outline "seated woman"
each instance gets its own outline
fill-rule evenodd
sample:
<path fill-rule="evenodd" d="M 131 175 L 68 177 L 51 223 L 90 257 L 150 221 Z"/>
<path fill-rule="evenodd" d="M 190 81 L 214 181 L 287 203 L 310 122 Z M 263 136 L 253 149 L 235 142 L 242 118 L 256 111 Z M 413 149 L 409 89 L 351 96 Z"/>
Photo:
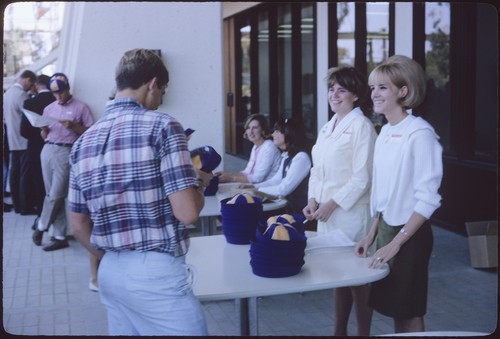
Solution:
<path fill-rule="evenodd" d="M 221 172 L 214 174 L 219 177 L 219 183 L 235 182 L 248 183 L 258 183 L 270 179 L 278 170 L 280 159 L 280 153 L 278 149 L 268 137 L 267 123 L 265 117 L 261 114 L 252 114 L 246 118 L 244 126 L 245 132 L 243 136 L 254 144 L 252 148 L 249 161 L 245 169 L 239 172 Z"/>
<path fill-rule="evenodd" d="M 269 195 L 288 199 L 287 213 L 301 213 L 303 208 L 307 203 L 308 184 L 309 174 L 311 167 L 311 161 L 309 155 L 301 148 L 300 143 L 304 138 L 298 121 L 291 118 L 281 118 L 274 126 L 274 131 L 272 135 L 274 144 L 282 151 L 280 166 L 276 174 L 271 178 L 263 182 L 252 185 L 242 185 L 242 188 L 251 188 L 253 187 L 257 189 L 256 196 L 260 192 Z"/>

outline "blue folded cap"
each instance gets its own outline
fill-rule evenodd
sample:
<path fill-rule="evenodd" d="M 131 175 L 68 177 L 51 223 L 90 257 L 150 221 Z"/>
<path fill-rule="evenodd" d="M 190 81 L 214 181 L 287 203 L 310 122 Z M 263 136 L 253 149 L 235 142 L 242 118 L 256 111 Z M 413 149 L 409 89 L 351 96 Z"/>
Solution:
<path fill-rule="evenodd" d="M 195 168 L 207 173 L 211 173 L 221 162 L 222 158 L 215 150 L 213 147 L 206 145 L 207 146 L 200 147 L 190 151 L 192 161 Z"/>
<path fill-rule="evenodd" d="M 291 215 L 283 215 L 281 216 L 273 217 L 268 220 L 271 224 L 265 228 L 261 226 L 256 231 L 256 236 L 251 242 L 249 253 L 251 258 L 250 264 L 254 274 L 264 277 L 282 277 L 291 276 L 299 273 L 305 262 L 304 258 L 307 239 L 303 231 L 294 227 L 289 223 L 296 221 Z"/>
<path fill-rule="evenodd" d="M 304 233 L 305 229 L 304 228 L 303 221 L 305 220 L 305 216 L 301 213 L 297 213 L 299 214 L 283 214 L 269 217 L 267 220 L 267 227 L 275 223 L 287 224 L 291 225 L 298 231 Z"/>
<path fill-rule="evenodd" d="M 221 200 L 221 217 L 223 233 L 228 242 L 234 244 L 248 244 L 255 236 L 256 230 L 259 226 L 259 222 L 262 218 L 263 212 L 262 201 L 259 197 L 254 197 L 246 193 L 238 194 L 232 197 Z"/>

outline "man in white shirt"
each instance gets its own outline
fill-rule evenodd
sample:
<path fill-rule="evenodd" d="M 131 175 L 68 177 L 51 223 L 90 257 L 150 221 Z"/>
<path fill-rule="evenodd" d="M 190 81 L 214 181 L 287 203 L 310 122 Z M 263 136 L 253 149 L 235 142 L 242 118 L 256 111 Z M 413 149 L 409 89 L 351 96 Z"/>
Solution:
<path fill-rule="evenodd" d="M 26 201 L 27 188 L 23 187 L 22 182 L 22 178 L 26 172 L 25 159 L 27 147 L 27 139 L 21 136 L 20 131 L 23 105 L 25 100 L 29 98 L 27 91 L 34 85 L 36 78 L 36 74 L 26 69 L 19 77 L 16 83 L 5 92 L 3 98 L 3 111 L 7 133 L 9 148 L 10 163 L 9 166 L 9 179 L 13 205 L 16 212 L 24 215 L 35 214 L 35 210 L 30 210 L 31 206 L 27 206 Z"/>

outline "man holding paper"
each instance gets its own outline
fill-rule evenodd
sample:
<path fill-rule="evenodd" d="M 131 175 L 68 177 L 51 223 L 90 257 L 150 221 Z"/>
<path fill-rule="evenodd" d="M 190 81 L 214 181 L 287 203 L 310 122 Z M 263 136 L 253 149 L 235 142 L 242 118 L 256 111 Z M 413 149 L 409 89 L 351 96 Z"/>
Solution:
<path fill-rule="evenodd" d="M 45 195 L 45 191 L 42 174 L 40 158 L 40 154 L 44 145 L 44 141 L 40 135 L 40 129 L 32 123 L 26 114 L 26 110 L 32 111 L 36 116 L 41 118 L 45 107 L 55 101 L 54 96 L 48 88 L 50 76 L 43 74 L 37 76 L 35 84 L 37 94 L 34 96 L 24 101 L 23 110 L 24 114 L 21 120 L 21 124 L 20 131 L 22 136 L 28 140 L 26 159 L 27 175 L 24 179 L 28 188 L 30 186 L 32 193 L 28 197 L 30 206 L 33 206 L 36 211 L 38 216 L 34 223 L 33 230 L 36 226 L 36 222 L 41 213 L 42 208 Z"/>
<path fill-rule="evenodd" d="M 27 147 L 27 140 L 21 136 L 20 131 L 21 118 L 23 115 L 22 110 L 24 102 L 28 97 L 27 91 L 33 86 L 37 75 L 29 69 L 21 73 L 15 84 L 10 87 L 4 94 L 3 99 L 3 111 L 7 132 L 7 136 L 9 148 L 9 179 L 12 201 L 16 212 L 25 215 L 32 214 L 28 209 L 26 202 L 27 192 L 26 188 L 21 185 L 23 175 L 25 175 L 25 167 L 24 165 Z"/>
<path fill-rule="evenodd" d="M 42 212 L 32 237 L 34 244 L 40 246 L 42 242 L 43 232 L 47 231 L 50 225 L 54 226 L 53 231 L 54 241 L 42 249 L 46 251 L 58 250 L 69 246 L 66 238 L 67 224 L 65 200 L 68 192 L 69 178 L 69 154 L 74 141 L 93 124 L 93 118 L 89 107 L 83 102 L 72 97 L 68 79 L 63 73 L 56 73 L 50 79 L 49 88 L 57 100 L 46 107 L 43 112 L 43 118 L 52 118 L 58 121 L 41 128 L 41 135 L 45 142 L 40 156 L 41 160 L 43 179 L 46 192 Z"/>

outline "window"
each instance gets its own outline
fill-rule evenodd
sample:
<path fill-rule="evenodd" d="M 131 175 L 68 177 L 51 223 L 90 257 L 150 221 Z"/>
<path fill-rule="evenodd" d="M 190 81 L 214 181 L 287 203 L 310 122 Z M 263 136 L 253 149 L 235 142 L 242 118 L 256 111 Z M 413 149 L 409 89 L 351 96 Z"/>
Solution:
<path fill-rule="evenodd" d="M 488 4 L 478 4 L 477 19 L 477 35 L 476 44 L 473 48 L 477 55 L 476 70 L 476 94 L 474 128 L 474 157 L 479 160 L 482 160 L 497 164 L 498 144 L 498 15 L 495 7 Z"/>
<path fill-rule="evenodd" d="M 10 4 L 5 8 L 4 17 L 4 77 L 9 76 L 13 76 L 22 70 L 28 68 L 36 72 L 51 74 L 55 72 L 54 65 L 50 64 L 55 60 L 51 59 L 34 66 L 34 64 L 45 58 L 59 46 L 61 29 L 62 25 L 64 8 L 64 2 L 20 2 Z"/>
<path fill-rule="evenodd" d="M 378 65 L 388 58 L 389 54 L 389 4 L 381 2 L 382 3 L 366 3 L 366 10 L 367 42 L 367 75 Z"/>
<path fill-rule="evenodd" d="M 243 131 L 242 123 L 249 114 L 260 113 L 266 116 L 270 127 L 282 116 L 293 117 L 302 121 L 306 135 L 306 146 L 311 147 L 315 141 L 317 125 L 316 100 L 316 47 L 315 4 L 304 3 L 262 4 L 235 16 L 235 36 L 237 49 L 235 53 L 236 63 L 236 96 L 238 100 L 236 106 L 236 153 L 244 157 L 249 157 L 251 146 L 247 141 L 242 139 Z"/>
<path fill-rule="evenodd" d="M 279 93 L 278 100 L 278 110 L 280 114 L 288 117 L 292 116 L 292 54 L 292 17 L 291 4 L 278 6 L 278 29 L 277 34 L 278 48 L 277 52 L 278 64 L 278 79 L 279 83 L 278 88 Z"/>
<path fill-rule="evenodd" d="M 414 58 L 423 64 L 428 78 L 427 98 L 418 112 L 434 126 L 443 146 L 445 156 L 449 159 L 472 162 L 479 166 L 489 166 L 497 163 L 497 148 L 498 103 L 497 96 L 498 76 L 497 69 L 498 65 L 497 34 L 498 25 L 495 8 L 487 4 L 459 4 L 436 2 L 415 4 Z"/>
<path fill-rule="evenodd" d="M 425 3 L 425 38 L 424 42 L 425 64 L 425 70 L 428 78 L 427 85 L 427 96 L 426 100 L 422 106 L 421 115 L 431 123 L 440 137 L 441 144 L 443 145 L 445 152 L 450 152 L 450 121 L 452 120 L 451 113 L 450 78 L 450 4 L 442 2 L 437 3 Z"/>
<path fill-rule="evenodd" d="M 353 66 L 355 63 L 355 32 L 356 28 L 355 15 L 355 2 L 340 2 L 336 4 L 337 9 L 338 37 L 338 41 L 330 41 L 330 43 L 336 43 L 338 52 L 337 61 L 336 65 L 344 65 Z"/>
<path fill-rule="evenodd" d="M 372 70 L 390 56 L 394 49 L 394 36 L 393 32 L 394 20 L 394 4 L 386 2 L 372 3 L 339 2 L 329 4 L 329 55 L 330 67 L 341 66 L 353 66 L 368 76 Z M 372 119 L 378 130 L 383 121 L 383 115 L 373 114 Z M 330 119 L 333 114 L 329 107 L 328 112 Z"/>
<path fill-rule="evenodd" d="M 314 20 L 315 6 L 312 4 L 302 5 L 301 12 L 301 21 L 300 25 L 301 37 L 301 81 L 302 85 L 301 90 L 302 119 L 307 139 L 310 143 L 315 142 L 316 136 L 316 111 L 317 113 L 316 104 L 316 62 L 315 53 L 311 52 L 316 50 L 315 35 L 315 24 Z"/>

